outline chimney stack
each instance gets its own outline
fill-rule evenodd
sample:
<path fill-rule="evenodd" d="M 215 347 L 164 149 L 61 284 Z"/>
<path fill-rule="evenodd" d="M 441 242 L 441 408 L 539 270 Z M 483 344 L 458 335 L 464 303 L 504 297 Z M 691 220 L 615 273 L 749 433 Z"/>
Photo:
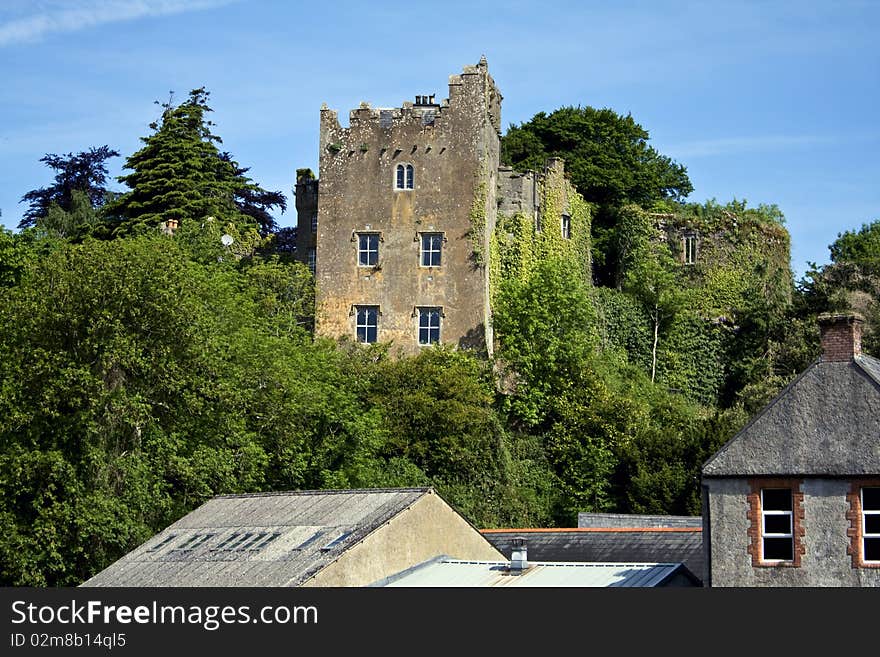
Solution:
<path fill-rule="evenodd" d="M 864 320 L 861 315 L 854 313 L 822 313 L 817 319 L 820 327 L 822 352 L 821 360 L 825 362 L 847 362 L 861 354 L 861 336 Z"/>
<path fill-rule="evenodd" d="M 512 539 L 512 549 L 510 563 L 510 568 L 511 572 L 520 572 L 526 570 L 529 566 L 527 558 L 527 550 L 526 539 L 522 537 L 516 537 Z"/>

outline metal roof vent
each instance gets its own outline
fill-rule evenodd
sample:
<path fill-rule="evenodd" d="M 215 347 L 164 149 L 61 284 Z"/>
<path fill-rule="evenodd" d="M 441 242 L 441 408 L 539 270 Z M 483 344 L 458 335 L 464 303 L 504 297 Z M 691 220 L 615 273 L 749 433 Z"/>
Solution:
<path fill-rule="evenodd" d="M 526 539 L 522 537 L 516 537 L 512 539 L 512 549 L 510 561 L 510 568 L 511 572 L 520 572 L 526 570 L 529 566 L 527 558 L 527 548 Z"/>

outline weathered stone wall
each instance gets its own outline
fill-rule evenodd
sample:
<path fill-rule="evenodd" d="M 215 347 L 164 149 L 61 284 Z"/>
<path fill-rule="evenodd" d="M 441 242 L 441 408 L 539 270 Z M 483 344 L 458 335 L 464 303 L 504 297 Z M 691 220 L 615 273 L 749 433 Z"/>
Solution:
<path fill-rule="evenodd" d="M 448 98 L 440 103 L 404 103 L 403 108 L 375 109 L 366 104 L 350 113 L 349 128 L 340 127 L 336 112 L 325 108 L 321 111 L 316 284 L 316 333 L 330 337 L 355 336 L 355 305 L 379 305 L 378 341 L 389 341 L 403 353 L 418 352 L 416 306 L 442 307 L 441 342 L 486 349 L 491 342 L 489 315 L 488 272 L 483 256 L 489 249 L 489 237 L 495 225 L 501 99 L 483 59 L 479 65 L 465 67 L 463 74 L 450 76 Z M 420 267 L 420 232 L 439 232 L 445 235 L 441 267 Z M 375 267 L 357 266 L 357 232 L 380 233 L 379 260 Z M 398 163 L 414 167 L 414 189 L 395 190 L 395 171 Z"/>
<path fill-rule="evenodd" d="M 344 551 L 338 560 L 329 565 L 303 584 L 308 587 L 319 586 L 365 586 L 396 574 L 434 557 L 445 555 L 456 559 L 502 561 L 506 558 L 478 531 L 433 492 L 420 498 L 413 505 L 390 520 L 387 524 L 368 535 L 362 542 Z"/>
<path fill-rule="evenodd" d="M 880 586 L 880 568 L 854 568 L 852 558 L 848 551 L 850 540 L 847 534 L 850 524 L 847 514 L 849 510 L 847 495 L 851 490 L 848 479 L 805 478 L 801 488 L 803 495 L 803 539 L 804 550 L 799 568 L 780 566 L 753 566 L 749 548 L 750 538 L 748 532 L 751 522 L 747 516 L 749 509 L 747 497 L 751 490 L 748 479 L 720 478 L 703 479 L 708 491 L 709 531 L 703 541 L 709 543 L 711 582 L 712 587 L 799 586 L 826 587 L 853 586 Z"/>
<path fill-rule="evenodd" d="M 318 195 L 319 181 L 315 179 L 297 180 L 295 191 L 295 200 L 297 215 L 296 252 L 295 258 L 307 264 L 309 249 L 316 248 L 316 232 L 312 231 L 313 218 L 317 216 L 318 210 Z"/>

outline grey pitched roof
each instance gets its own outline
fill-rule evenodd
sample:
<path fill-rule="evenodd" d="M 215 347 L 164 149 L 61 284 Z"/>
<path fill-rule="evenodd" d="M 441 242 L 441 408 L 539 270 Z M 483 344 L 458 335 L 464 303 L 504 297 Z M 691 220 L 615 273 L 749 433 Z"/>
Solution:
<path fill-rule="evenodd" d="M 847 362 L 816 361 L 783 390 L 778 396 L 705 463 L 702 471 L 704 477 L 735 476 L 787 476 L 806 475 L 821 476 L 880 475 L 880 360 L 862 354 Z"/>
<path fill-rule="evenodd" d="M 482 530 L 483 535 L 506 557 L 510 558 L 514 538 L 525 538 L 528 561 L 571 562 L 604 562 L 617 563 L 652 562 L 681 562 L 699 579 L 703 572 L 702 528 L 694 527 L 677 527 L 673 528 L 589 528 L 545 530 L 527 529 Z"/>
<path fill-rule="evenodd" d="M 424 563 L 373 585 L 387 587 L 653 587 L 669 585 L 692 586 L 700 584 L 681 563 L 608 563 L 530 562 L 530 567 L 518 573 L 510 571 L 508 562 L 459 560 L 442 557 Z"/>
<path fill-rule="evenodd" d="M 638 514 L 596 513 L 580 512 L 578 516 L 578 528 L 585 528 L 591 527 L 600 528 L 606 528 L 619 527 L 624 528 L 649 527 L 702 527 L 702 516 L 644 515 Z"/>
<path fill-rule="evenodd" d="M 211 499 L 84 583 L 83 586 L 296 586 L 321 570 L 345 551 L 429 492 L 430 488 L 402 489 L 329 490 L 220 496 Z"/>

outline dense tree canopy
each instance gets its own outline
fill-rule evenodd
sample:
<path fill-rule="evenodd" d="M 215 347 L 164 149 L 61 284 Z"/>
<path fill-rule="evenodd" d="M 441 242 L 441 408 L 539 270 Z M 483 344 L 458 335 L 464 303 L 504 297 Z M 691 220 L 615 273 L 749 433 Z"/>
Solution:
<path fill-rule="evenodd" d="M 587 201 L 603 204 L 619 205 L 627 202 L 645 204 L 664 199 L 682 200 L 693 190 L 684 166 L 661 154 L 648 144 L 649 133 L 629 115 L 622 116 L 609 109 L 568 106 L 548 114 L 540 112 L 529 121 L 509 128 L 502 140 L 502 162 L 516 168 L 540 170 L 548 157 L 562 157 L 572 182 Z"/>
<path fill-rule="evenodd" d="M 113 157 L 118 157 L 119 153 L 106 145 L 74 154 L 69 152 L 65 155 L 47 154 L 39 160 L 56 172 L 53 185 L 28 191 L 21 199 L 29 205 L 19 225 L 19 229 L 34 226 L 40 219 L 45 218 L 53 207 L 64 212 L 81 211 L 86 208 L 97 209 L 104 205 L 108 197 L 107 182 L 108 172 L 106 161 Z"/>

